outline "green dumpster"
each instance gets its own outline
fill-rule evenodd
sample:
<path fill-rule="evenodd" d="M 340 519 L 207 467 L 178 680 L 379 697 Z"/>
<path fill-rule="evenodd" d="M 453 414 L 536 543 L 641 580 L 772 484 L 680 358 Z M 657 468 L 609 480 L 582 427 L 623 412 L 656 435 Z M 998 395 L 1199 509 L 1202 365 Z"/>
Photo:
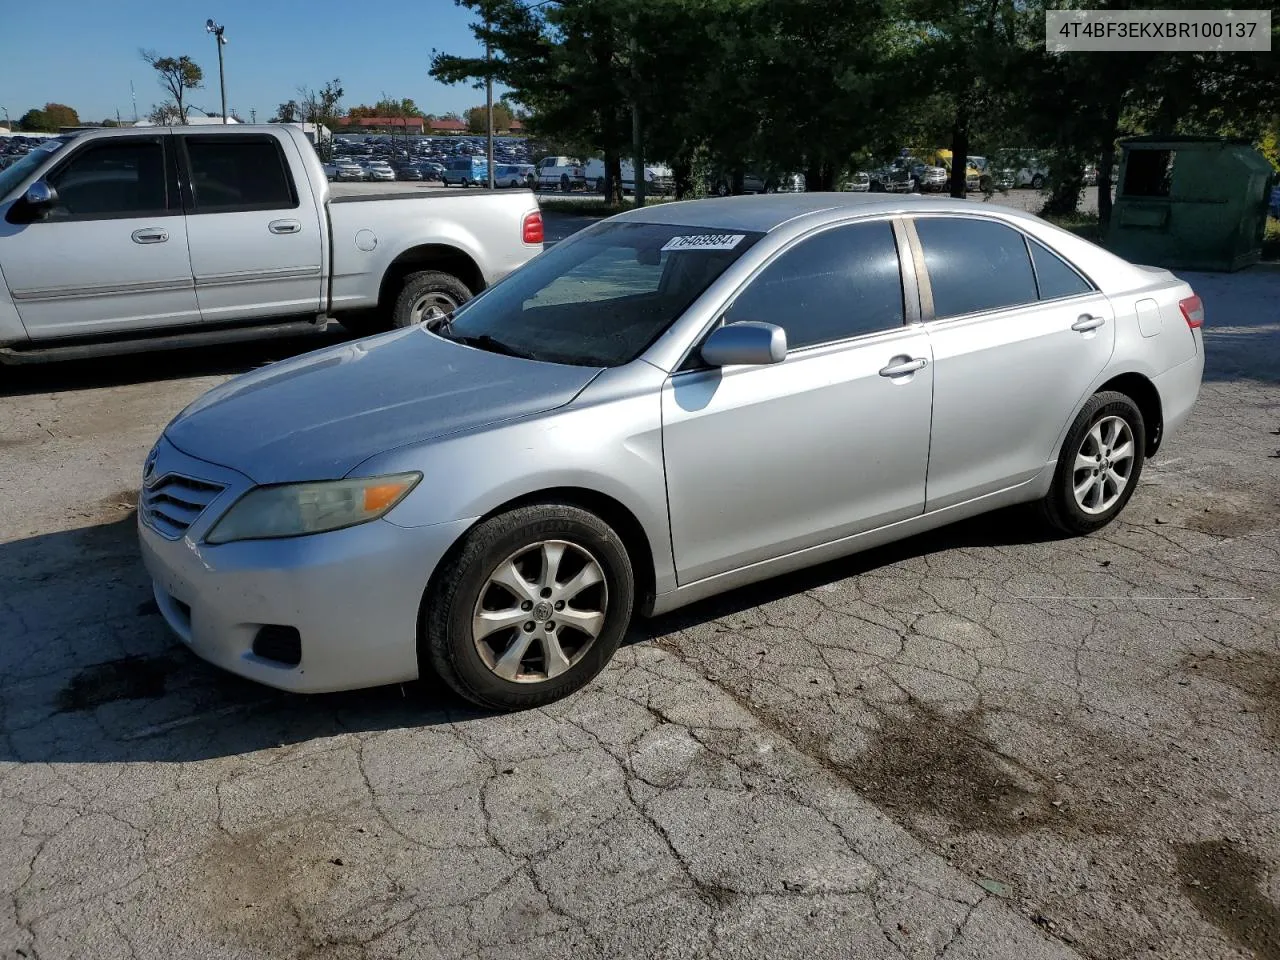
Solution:
<path fill-rule="evenodd" d="M 1246 141 L 1226 138 L 1146 136 L 1123 140 L 1119 181 L 1105 246 L 1133 262 L 1174 269 L 1235 271 L 1260 260 L 1273 171 L 1269 161 Z"/>

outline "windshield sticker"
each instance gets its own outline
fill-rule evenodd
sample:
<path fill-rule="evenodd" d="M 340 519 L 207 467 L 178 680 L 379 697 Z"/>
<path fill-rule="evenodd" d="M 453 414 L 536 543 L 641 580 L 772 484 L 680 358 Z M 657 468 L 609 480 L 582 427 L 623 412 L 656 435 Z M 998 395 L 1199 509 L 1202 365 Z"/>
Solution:
<path fill-rule="evenodd" d="M 744 239 L 746 235 L 724 234 L 710 234 L 708 235 L 691 235 L 674 237 L 662 247 L 660 251 L 703 250 L 732 250 Z"/>

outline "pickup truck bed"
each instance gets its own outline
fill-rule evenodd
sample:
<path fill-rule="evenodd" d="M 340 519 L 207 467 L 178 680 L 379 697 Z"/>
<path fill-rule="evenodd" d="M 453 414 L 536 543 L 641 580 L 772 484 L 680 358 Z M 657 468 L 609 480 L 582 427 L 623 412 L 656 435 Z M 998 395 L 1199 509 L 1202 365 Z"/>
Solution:
<path fill-rule="evenodd" d="M 360 333 L 416 322 L 431 311 L 452 309 L 542 251 L 541 215 L 530 191 L 463 191 L 429 188 L 334 196 L 315 150 L 299 130 L 288 125 L 226 127 L 118 128 L 75 135 L 0 172 L 0 362 L 22 362 L 203 343 L 318 327 L 336 319 Z"/>

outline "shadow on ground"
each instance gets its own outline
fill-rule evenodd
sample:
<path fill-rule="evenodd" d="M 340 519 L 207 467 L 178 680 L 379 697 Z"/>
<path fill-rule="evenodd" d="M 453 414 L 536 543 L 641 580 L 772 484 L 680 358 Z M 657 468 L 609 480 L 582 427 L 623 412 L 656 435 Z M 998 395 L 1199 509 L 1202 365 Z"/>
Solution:
<path fill-rule="evenodd" d="M 341 734 L 462 721 L 484 715 L 463 702 L 434 677 L 406 685 L 336 694 L 305 696 L 276 692 L 207 665 L 174 639 L 158 614 L 137 549 L 133 512 L 115 522 L 0 544 L 0 581 L 6 584 L 0 607 L 0 762 L 180 762 L 234 755 Z M 1032 542 L 1047 535 L 1025 510 L 1009 510 L 730 593 L 667 616 L 632 626 L 628 644 L 915 556 L 958 547 Z"/>

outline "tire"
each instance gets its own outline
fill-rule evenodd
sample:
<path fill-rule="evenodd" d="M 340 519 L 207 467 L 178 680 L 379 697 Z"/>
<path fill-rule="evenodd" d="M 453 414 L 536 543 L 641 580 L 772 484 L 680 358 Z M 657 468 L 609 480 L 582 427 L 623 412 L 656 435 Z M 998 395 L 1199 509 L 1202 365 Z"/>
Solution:
<path fill-rule="evenodd" d="M 1118 392 L 1106 391 L 1094 395 L 1085 405 L 1068 431 L 1061 450 L 1050 491 L 1041 502 L 1041 510 L 1048 523 L 1058 530 L 1071 535 L 1086 535 L 1106 526 L 1122 511 L 1138 485 L 1145 459 L 1146 427 L 1140 410 L 1130 397 Z M 1126 481 L 1114 500 L 1108 503 L 1107 498 L 1116 484 L 1096 480 L 1085 493 L 1083 503 L 1077 493 L 1077 481 L 1081 486 L 1091 479 L 1088 468 L 1077 470 L 1078 465 L 1092 458 L 1100 464 L 1091 473 L 1104 481 L 1111 449 L 1123 450 L 1126 442 L 1132 445 L 1131 458 L 1114 460 L 1111 470 Z M 1107 444 L 1110 428 L 1119 420 L 1128 430 Z M 1097 493 L 1097 502 L 1088 502 Z M 1100 448 L 1097 442 L 1099 437 L 1104 441 Z"/>
<path fill-rule="evenodd" d="M 571 188 L 569 177 L 566 174 L 562 174 L 560 180 L 560 188 L 563 193 L 569 193 Z"/>
<path fill-rule="evenodd" d="M 1038 191 L 1043 188 L 1045 181 L 1044 175 L 1036 174 L 1032 178 L 1030 184 L 1031 188 Z"/>
<path fill-rule="evenodd" d="M 605 182 L 604 178 L 597 178 L 595 185 L 595 192 L 601 195 L 605 195 Z"/>
<path fill-rule="evenodd" d="M 874 193 L 881 193 L 886 192 L 883 184 L 878 181 L 874 181 L 869 185 L 868 192 Z"/>
<path fill-rule="evenodd" d="M 991 186 L 992 182 L 990 177 L 984 177 L 980 179 L 979 188 L 981 192 L 986 193 L 991 192 L 992 188 Z"/>
<path fill-rule="evenodd" d="M 392 326 L 398 328 L 413 326 L 425 319 L 430 319 L 432 307 L 441 312 L 447 312 L 461 305 L 471 298 L 471 291 L 457 278 L 441 271 L 421 271 L 408 274 L 393 309 Z"/>
<path fill-rule="evenodd" d="M 630 622 L 634 600 L 634 573 L 624 544 L 613 529 L 587 510 L 564 503 L 545 503 L 518 508 L 479 523 L 443 563 L 425 594 L 419 636 L 419 670 L 432 669 L 462 697 L 487 709 L 509 711 L 538 707 L 566 697 L 591 681 L 612 658 Z M 564 544 L 559 570 L 588 558 L 603 579 L 575 595 L 585 598 L 581 608 L 602 614 L 594 640 L 587 640 L 588 634 L 559 626 L 544 633 L 564 604 L 536 586 L 546 568 L 538 543 L 547 541 Z M 492 631 L 487 639 L 474 640 L 473 620 L 479 612 L 505 610 L 531 619 Z M 519 572 L 529 591 L 524 598 L 490 579 L 510 560 L 523 569 Z M 553 676 L 547 669 L 546 633 L 558 639 L 567 669 Z M 502 655 L 524 640 L 524 654 L 505 667 L 520 679 L 499 677 Z M 553 579 L 560 589 L 577 579 L 573 569 Z"/>

